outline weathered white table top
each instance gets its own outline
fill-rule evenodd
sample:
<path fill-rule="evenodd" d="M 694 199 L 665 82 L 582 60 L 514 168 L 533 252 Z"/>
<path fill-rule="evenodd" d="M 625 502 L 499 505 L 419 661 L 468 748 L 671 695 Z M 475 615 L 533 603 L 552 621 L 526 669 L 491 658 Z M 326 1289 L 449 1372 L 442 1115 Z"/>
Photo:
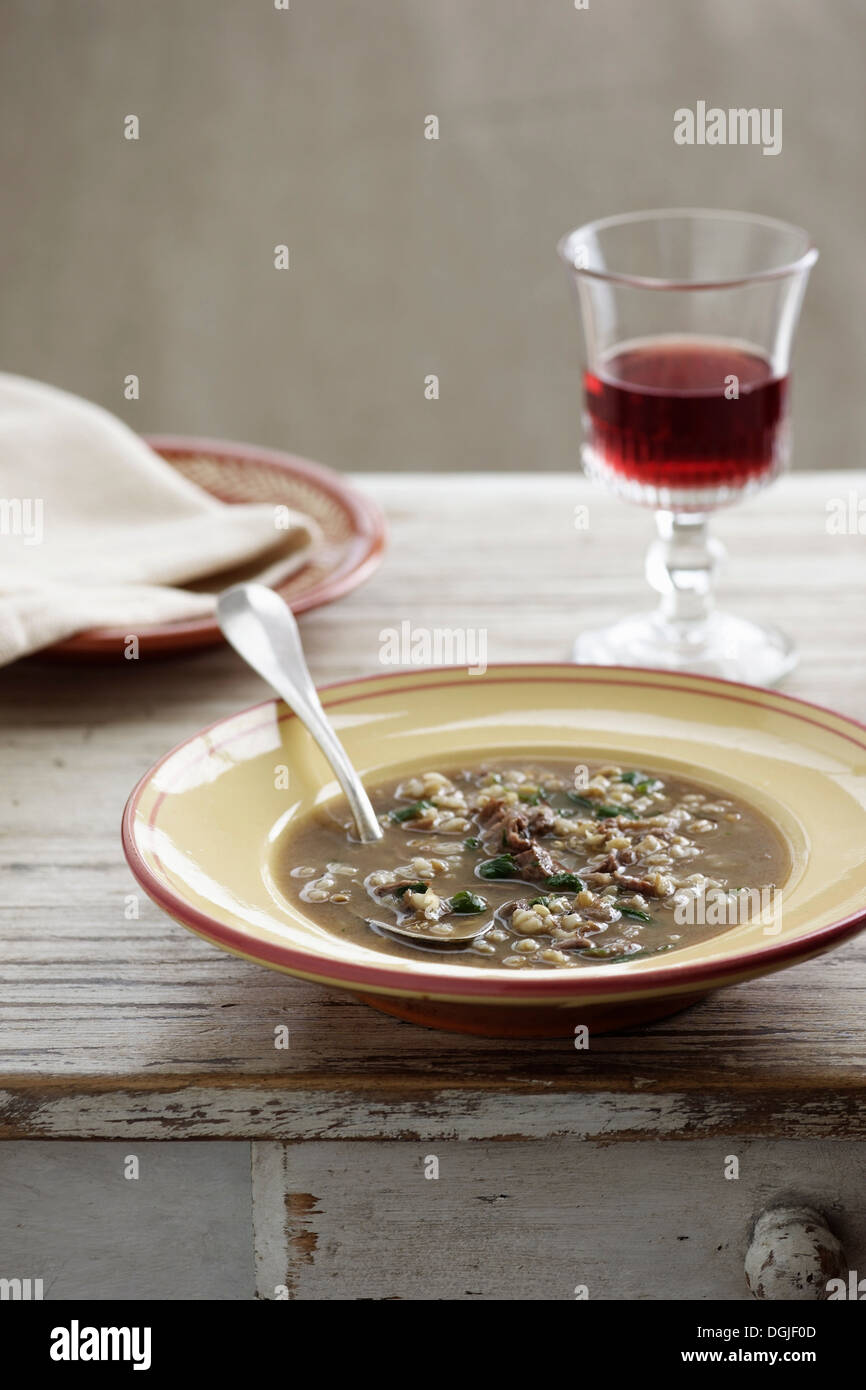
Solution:
<path fill-rule="evenodd" d="M 139 921 L 125 918 L 126 897 L 137 890 L 120 851 L 119 820 L 128 791 L 150 762 L 201 726 L 263 697 L 263 687 L 226 648 L 186 658 L 87 668 L 33 661 L 0 671 L 2 799 L 0 806 L 0 1137 L 347 1138 L 453 1136 L 482 1138 L 576 1133 L 609 1137 L 735 1133 L 859 1137 L 866 1131 L 866 936 L 816 961 L 728 990 L 663 1023 L 597 1039 L 585 1054 L 562 1042 L 502 1042 L 429 1032 L 376 1013 L 352 999 L 227 956 L 178 927 L 142 896 Z M 409 618 L 413 625 L 487 627 L 490 661 L 567 659 L 575 631 L 647 603 L 641 566 L 652 523 L 647 513 L 613 502 L 575 475 L 365 476 L 357 479 L 387 510 L 391 541 L 381 571 L 355 594 L 301 619 L 313 674 L 321 683 L 378 669 L 379 631 Z M 866 720 L 866 535 L 827 533 L 827 500 L 866 497 L 866 473 L 796 475 L 717 519 L 716 532 L 730 547 L 722 601 L 744 614 L 783 625 L 795 635 L 803 659 L 784 689 Z M 574 530 L 573 508 L 589 505 L 590 529 Z M 290 1028 L 290 1049 L 273 1048 L 275 1024 Z"/>

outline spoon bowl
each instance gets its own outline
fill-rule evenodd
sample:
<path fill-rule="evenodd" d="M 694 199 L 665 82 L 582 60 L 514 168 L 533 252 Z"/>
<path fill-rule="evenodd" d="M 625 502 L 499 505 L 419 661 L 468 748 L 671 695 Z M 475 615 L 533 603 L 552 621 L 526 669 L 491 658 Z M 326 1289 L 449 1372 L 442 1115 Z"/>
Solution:
<path fill-rule="evenodd" d="M 466 949 L 476 941 L 483 939 L 495 924 L 491 921 L 476 931 L 471 931 L 469 922 L 465 927 L 457 923 L 448 935 L 433 935 L 428 931 L 416 930 L 394 923 L 385 923 L 376 919 L 367 919 L 367 925 L 379 934 L 399 942 L 405 942 L 417 948 L 433 950 L 439 952 L 444 951 Z"/>

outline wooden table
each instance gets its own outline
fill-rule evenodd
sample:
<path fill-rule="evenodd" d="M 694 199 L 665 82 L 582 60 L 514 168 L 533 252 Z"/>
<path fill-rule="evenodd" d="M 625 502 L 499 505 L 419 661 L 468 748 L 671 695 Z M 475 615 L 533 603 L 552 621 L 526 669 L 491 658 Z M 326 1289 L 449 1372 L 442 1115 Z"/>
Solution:
<path fill-rule="evenodd" d="M 584 1284 L 592 1297 L 743 1297 L 742 1258 L 750 1217 L 774 1192 L 795 1188 L 836 1211 L 856 1267 L 866 1270 L 866 1187 L 861 1177 L 866 1129 L 866 938 L 807 964 L 727 990 L 661 1024 L 595 1040 L 587 1054 L 562 1041 L 502 1042 L 437 1033 L 397 1022 L 353 1000 L 229 957 L 176 926 L 138 892 L 121 854 L 118 826 L 126 794 L 150 762 L 201 726 L 263 697 L 262 686 L 226 648 L 183 659 L 95 668 L 25 662 L 2 672 L 2 819 L 0 1136 L 8 1140 L 228 1140 L 252 1143 L 252 1190 L 259 1297 L 570 1297 Z M 313 674 L 320 683 L 377 670 L 380 630 L 410 619 L 412 625 L 487 628 L 490 661 L 567 659 L 575 632 L 647 602 L 641 564 L 652 526 L 648 514 L 614 502 L 576 476 L 363 475 L 357 482 L 386 508 L 391 538 L 382 570 L 351 597 L 300 620 Z M 744 615 L 781 624 L 796 637 L 802 659 L 786 690 L 866 720 L 865 536 L 827 532 L 831 499 L 866 498 L 866 473 L 793 475 L 752 502 L 717 517 L 716 533 L 730 547 L 722 601 Z M 279 1023 L 290 1028 L 289 1050 L 272 1045 Z M 589 506 L 588 530 L 573 526 L 578 503 Z M 729 1156 L 739 1159 L 739 1180 L 722 1176 Z"/>

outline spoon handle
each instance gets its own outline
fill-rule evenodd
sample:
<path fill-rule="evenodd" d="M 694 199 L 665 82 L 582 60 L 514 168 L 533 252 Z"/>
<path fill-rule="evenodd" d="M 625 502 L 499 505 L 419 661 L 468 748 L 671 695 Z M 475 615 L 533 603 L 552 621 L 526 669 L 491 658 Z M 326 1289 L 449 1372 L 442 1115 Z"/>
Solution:
<path fill-rule="evenodd" d="M 261 584 L 247 583 L 233 586 L 220 595 L 217 602 L 217 618 L 225 638 L 246 662 L 275 690 L 307 728 L 330 764 L 347 798 L 362 843 L 371 843 L 383 838 L 383 832 L 363 785 L 349 758 L 327 719 L 307 666 L 296 621 L 290 609 L 274 591 Z"/>

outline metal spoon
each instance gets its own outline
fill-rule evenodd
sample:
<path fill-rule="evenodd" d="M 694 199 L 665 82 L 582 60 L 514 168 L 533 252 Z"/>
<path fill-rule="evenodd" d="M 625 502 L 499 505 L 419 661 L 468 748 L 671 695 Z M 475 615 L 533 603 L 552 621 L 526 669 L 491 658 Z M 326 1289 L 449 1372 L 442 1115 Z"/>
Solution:
<path fill-rule="evenodd" d="M 370 843 L 383 839 L 383 831 L 358 774 L 325 715 L 305 660 L 298 627 L 290 608 L 273 590 L 262 584 L 244 583 L 229 588 L 219 596 L 216 610 L 217 620 L 226 639 L 238 653 L 285 701 L 308 730 L 326 757 L 347 797 L 361 843 Z"/>
<path fill-rule="evenodd" d="M 313 736 L 332 767 L 349 802 L 361 843 L 373 843 L 383 838 L 383 831 L 358 775 L 324 713 L 305 660 L 298 627 L 291 610 L 273 590 L 261 584 L 249 583 L 235 585 L 218 596 L 217 618 L 223 634 L 241 657 L 282 697 Z M 482 928 L 473 928 L 471 920 L 456 924 L 454 932 L 442 938 L 423 931 L 370 919 L 368 925 L 384 936 L 422 948 L 434 950 L 464 949 L 488 933 L 494 925 L 492 921 Z"/>
<path fill-rule="evenodd" d="M 436 936 L 420 930 L 414 930 L 395 924 L 386 923 L 375 919 L 366 919 L 368 925 L 381 935 L 422 948 L 437 951 L 446 951 L 450 949 L 466 949 L 476 941 L 484 938 L 494 925 L 492 920 L 482 928 L 472 931 L 470 923 L 462 928 L 457 923 L 453 933 L 446 936 Z"/>

